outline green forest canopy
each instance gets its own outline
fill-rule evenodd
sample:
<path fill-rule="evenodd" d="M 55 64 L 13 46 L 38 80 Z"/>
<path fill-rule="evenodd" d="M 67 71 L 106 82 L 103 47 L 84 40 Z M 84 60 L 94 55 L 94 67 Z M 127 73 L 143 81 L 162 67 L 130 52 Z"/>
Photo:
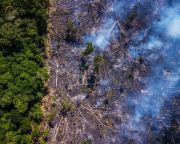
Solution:
<path fill-rule="evenodd" d="M 47 26 L 47 0 L 0 0 L 0 143 L 5 144 L 23 144 L 40 143 L 44 143 L 44 139 L 42 138 L 42 134 L 39 129 L 39 124 L 42 119 L 42 113 L 40 107 L 40 101 L 44 94 L 45 90 L 43 83 L 48 77 L 46 69 L 43 64 L 43 40 L 45 39 Z"/>

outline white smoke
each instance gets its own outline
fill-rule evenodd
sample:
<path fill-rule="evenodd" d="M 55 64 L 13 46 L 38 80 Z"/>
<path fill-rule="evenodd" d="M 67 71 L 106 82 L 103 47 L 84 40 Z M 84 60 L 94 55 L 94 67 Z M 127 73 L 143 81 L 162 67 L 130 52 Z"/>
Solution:
<path fill-rule="evenodd" d="M 147 51 L 151 53 L 144 56 L 152 63 L 151 72 L 148 77 L 144 78 L 145 89 L 143 89 L 138 97 L 134 100 L 130 100 L 131 102 L 133 101 L 134 110 L 134 114 L 130 116 L 129 121 L 124 127 L 128 129 L 132 129 L 138 133 L 129 135 L 135 138 L 137 143 L 143 143 L 143 138 L 141 135 L 146 132 L 146 125 L 143 121 L 144 117 L 149 116 L 151 117 L 153 122 L 155 123 L 157 118 L 161 115 L 161 111 L 164 105 L 165 101 L 170 101 L 174 94 L 178 92 L 180 88 L 180 34 L 180 23 L 179 25 L 180 19 L 180 14 L 177 9 L 180 7 L 176 7 L 172 8 L 166 8 L 159 13 L 160 17 L 160 21 L 154 23 L 151 30 L 151 34 L 146 42 L 142 44 L 138 47 L 131 46 L 129 50 L 130 54 L 136 59 L 139 55 L 144 55 Z M 167 126 L 169 125 L 168 121 L 164 120 L 163 123 Z M 158 59 L 160 56 L 162 60 L 158 61 Z M 157 127 L 159 125 L 154 125 Z"/>

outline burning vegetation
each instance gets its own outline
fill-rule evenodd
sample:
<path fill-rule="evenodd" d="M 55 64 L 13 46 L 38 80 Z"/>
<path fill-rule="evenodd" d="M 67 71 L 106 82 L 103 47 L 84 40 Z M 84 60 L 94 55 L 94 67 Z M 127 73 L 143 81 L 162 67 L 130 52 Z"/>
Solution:
<path fill-rule="evenodd" d="M 49 134 L 46 140 L 50 143 L 74 144 L 78 143 L 83 144 L 106 144 L 113 143 L 118 144 L 125 143 L 129 144 L 158 143 L 166 144 L 170 143 L 175 144 L 179 143 L 179 114 L 177 110 L 179 106 L 179 90 L 180 86 L 179 79 L 180 53 L 179 49 L 180 39 L 180 34 L 179 29 L 175 30 L 180 21 L 179 8 L 179 4 L 168 0 L 159 0 L 155 1 L 147 0 L 122 1 L 114 0 L 54 0 L 50 2 L 49 27 L 49 46 L 47 63 L 50 70 L 50 78 L 48 83 L 50 90 L 49 96 L 44 101 L 44 108 L 46 115 L 41 127 L 49 130 Z M 171 24 L 175 26 L 172 29 Z M 175 15 L 174 19 L 171 14 Z"/>

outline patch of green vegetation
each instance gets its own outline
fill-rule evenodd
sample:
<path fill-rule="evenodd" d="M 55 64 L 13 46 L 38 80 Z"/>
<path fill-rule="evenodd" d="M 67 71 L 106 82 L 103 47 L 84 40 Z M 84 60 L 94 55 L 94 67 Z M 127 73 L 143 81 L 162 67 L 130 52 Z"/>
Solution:
<path fill-rule="evenodd" d="M 46 141 L 47 143 L 49 132 L 49 130 L 45 130 L 42 135 L 39 139 L 39 143 L 42 144 L 47 144 Z"/>
<path fill-rule="evenodd" d="M 68 112 L 73 112 L 76 108 L 74 104 L 66 97 L 64 97 L 64 98 L 61 102 L 61 107 L 62 105 L 61 112 L 63 116 L 66 116 Z"/>
<path fill-rule="evenodd" d="M 87 43 L 86 49 L 85 50 L 82 54 L 81 62 L 80 69 L 83 73 L 85 70 L 88 70 L 89 66 L 87 63 L 87 56 L 93 53 L 94 49 L 92 43 Z"/>
<path fill-rule="evenodd" d="M 77 28 L 74 24 L 70 19 L 68 19 L 67 24 L 65 31 L 65 41 L 70 42 L 75 42 L 77 38 L 78 29 Z"/>
<path fill-rule="evenodd" d="M 97 74 L 98 73 L 100 72 L 100 68 L 104 65 L 105 61 L 103 57 L 101 56 L 96 56 L 94 59 L 94 70 Z"/>
<path fill-rule="evenodd" d="M 80 70 L 83 72 L 86 70 L 88 70 L 89 66 L 87 63 L 87 61 L 85 57 L 82 57 L 81 60 Z"/>
<path fill-rule="evenodd" d="M 57 111 L 56 109 L 57 108 L 52 106 L 51 112 L 48 116 L 48 123 L 51 123 L 53 120 L 55 116 Z"/>
<path fill-rule="evenodd" d="M 86 49 L 85 50 L 83 54 L 84 55 L 89 55 L 94 51 L 93 44 L 91 43 L 87 43 Z"/>
<path fill-rule="evenodd" d="M 84 140 L 84 141 L 80 143 L 82 144 L 92 144 L 92 142 L 89 138 L 88 140 Z"/>

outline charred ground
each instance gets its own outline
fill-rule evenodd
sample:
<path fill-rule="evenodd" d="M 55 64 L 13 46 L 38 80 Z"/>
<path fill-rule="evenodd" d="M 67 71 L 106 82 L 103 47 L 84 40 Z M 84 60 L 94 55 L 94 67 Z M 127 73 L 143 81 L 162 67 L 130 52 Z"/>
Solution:
<path fill-rule="evenodd" d="M 152 14 L 153 7 L 149 2 L 144 5 L 140 4 L 131 9 L 123 7 L 123 11 L 127 9 L 127 14 L 120 18 L 118 14 L 110 12 L 108 14 L 116 19 L 116 24 L 118 31 L 118 35 L 114 36 L 108 49 L 103 50 L 98 48 L 91 43 L 84 43 L 84 37 L 89 33 L 99 30 L 104 17 L 104 12 L 114 1 L 96 0 L 65 0 L 55 0 L 50 3 L 49 26 L 49 49 L 47 49 L 49 55 L 47 61 L 49 67 L 50 73 L 49 85 L 50 91 L 49 97 L 44 99 L 44 109 L 47 115 L 43 123 L 44 129 L 49 129 L 50 133 L 47 139 L 48 143 L 59 143 L 72 144 L 80 143 L 84 144 L 93 143 L 99 144 L 114 143 L 137 143 L 124 135 L 128 131 L 137 133 L 130 129 L 124 130 L 119 126 L 126 122 L 130 114 L 133 113 L 133 107 L 125 103 L 131 96 L 135 98 L 144 86 L 142 79 L 151 71 L 151 66 L 154 62 L 161 61 L 161 59 L 152 62 L 147 60 L 145 55 L 133 59 L 128 52 L 129 45 L 138 45 L 147 40 L 145 35 L 142 39 L 138 41 L 133 39 L 140 31 L 145 29 L 150 25 L 154 19 L 158 20 L 158 16 Z M 178 115 L 175 111 L 175 117 L 172 121 L 172 126 L 160 132 L 154 134 L 155 130 L 151 126 L 150 121 L 150 117 L 144 118 L 145 123 L 149 124 L 146 135 L 146 143 L 178 143 L 178 130 L 179 126 Z M 179 106 L 178 96 L 170 106 L 168 103 L 166 108 Z M 146 34 L 147 35 L 152 32 L 148 30 Z"/>

